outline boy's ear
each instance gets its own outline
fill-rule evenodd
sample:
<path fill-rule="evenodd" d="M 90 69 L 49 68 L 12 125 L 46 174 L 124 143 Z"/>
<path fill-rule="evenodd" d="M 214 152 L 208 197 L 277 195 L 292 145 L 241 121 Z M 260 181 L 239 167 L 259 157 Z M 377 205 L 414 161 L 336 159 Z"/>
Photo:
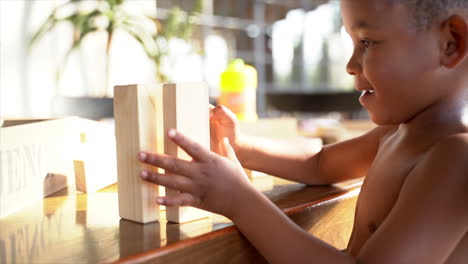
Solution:
<path fill-rule="evenodd" d="M 459 64 L 463 59 L 467 57 L 468 51 L 468 28 L 467 21 L 461 16 L 457 15 L 453 15 L 443 22 L 441 29 L 442 37 L 442 45 L 441 64 L 448 68 L 452 68 Z"/>

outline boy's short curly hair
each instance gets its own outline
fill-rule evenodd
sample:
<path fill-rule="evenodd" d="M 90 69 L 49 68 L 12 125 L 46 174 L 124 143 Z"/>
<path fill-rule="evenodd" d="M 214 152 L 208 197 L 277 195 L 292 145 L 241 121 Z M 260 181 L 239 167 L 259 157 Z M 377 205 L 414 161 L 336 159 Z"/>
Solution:
<path fill-rule="evenodd" d="M 439 21 L 449 15 L 450 11 L 454 10 L 463 9 L 468 9 L 468 0 L 399 0 L 397 1 L 409 7 L 412 12 L 414 16 L 414 21 L 417 28 L 422 29 L 426 29 L 434 23 Z"/>

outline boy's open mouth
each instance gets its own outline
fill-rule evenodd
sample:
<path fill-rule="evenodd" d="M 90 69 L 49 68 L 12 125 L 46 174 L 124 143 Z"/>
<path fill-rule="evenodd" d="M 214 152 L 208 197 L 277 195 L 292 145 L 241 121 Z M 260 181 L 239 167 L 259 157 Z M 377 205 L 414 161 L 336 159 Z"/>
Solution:
<path fill-rule="evenodd" d="M 375 93 L 374 89 L 370 89 L 366 90 L 362 90 L 362 95 L 371 94 Z"/>

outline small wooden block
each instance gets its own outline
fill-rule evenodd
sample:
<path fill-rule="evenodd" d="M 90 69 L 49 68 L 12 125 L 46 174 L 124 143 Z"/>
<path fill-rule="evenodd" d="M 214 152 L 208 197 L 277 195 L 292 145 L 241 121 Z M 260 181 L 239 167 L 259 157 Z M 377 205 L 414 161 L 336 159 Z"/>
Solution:
<path fill-rule="evenodd" d="M 117 86 L 114 89 L 114 108 L 117 154 L 118 189 L 119 203 L 119 213 L 122 218 L 141 223 L 146 223 L 159 220 L 159 207 L 156 201 L 158 194 L 158 186 L 144 181 L 140 178 L 140 173 L 142 169 L 149 169 L 150 166 L 144 164 L 139 161 L 137 156 L 140 151 L 153 151 L 162 152 L 164 147 L 157 143 L 162 141 L 162 130 L 160 126 L 162 125 L 162 105 L 157 102 L 161 102 L 161 89 L 160 85 L 149 86 L 135 85 Z"/>
<path fill-rule="evenodd" d="M 76 188 L 79 191 L 87 193 L 94 192 L 117 182 L 116 146 L 115 145 L 115 129 L 113 125 L 109 123 L 92 121 L 93 120 L 80 119 L 78 127 L 79 137 L 77 141 L 79 140 L 77 157 L 74 161 Z"/>
<path fill-rule="evenodd" d="M 207 86 L 202 83 L 189 83 L 185 84 L 167 84 L 163 85 L 163 93 L 164 133 L 165 137 L 164 150 L 165 154 L 177 157 L 183 159 L 191 160 L 191 157 L 167 138 L 167 131 L 172 128 L 175 129 L 208 149 L 210 148 L 209 110 L 208 91 Z M 183 223 L 211 216 L 209 212 L 190 207 L 166 207 L 166 214 L 167 220 L 176 223 Z M 166 189 L 166 196 L 177 195 L 177 191 Z"/>

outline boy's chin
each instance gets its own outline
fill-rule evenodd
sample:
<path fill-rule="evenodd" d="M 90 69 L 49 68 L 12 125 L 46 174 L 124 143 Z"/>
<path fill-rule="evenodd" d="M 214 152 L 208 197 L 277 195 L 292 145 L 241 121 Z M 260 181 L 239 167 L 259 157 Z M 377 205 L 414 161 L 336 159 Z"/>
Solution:
<path fill-rule="evenodd" d="M 387 125 L 397 125 L 401 123 L 403 123 L 399 121 L 394 119 L 387 116 L 378 115 L 369 111 L 368 111 L 371 121 L 375 124 L 380 126 Z"/>

